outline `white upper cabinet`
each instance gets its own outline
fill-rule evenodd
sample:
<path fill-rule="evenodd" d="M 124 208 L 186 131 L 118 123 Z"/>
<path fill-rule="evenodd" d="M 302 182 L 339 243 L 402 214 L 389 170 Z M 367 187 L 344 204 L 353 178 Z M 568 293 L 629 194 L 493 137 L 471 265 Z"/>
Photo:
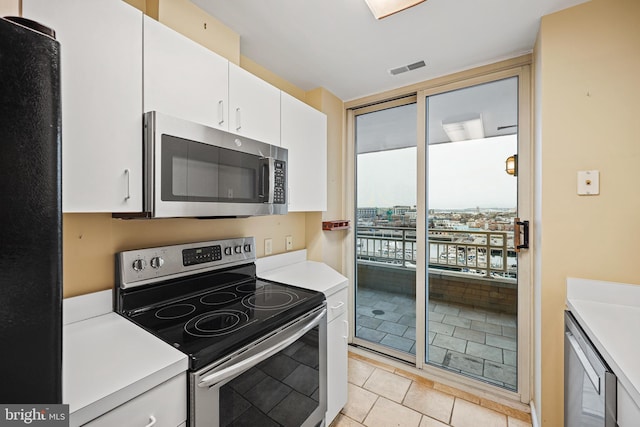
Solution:
<path fill-rule="evenodd" d="M 327 119 L 325 114 L 300 101 L 292 96 L 283 92 L 281 96 L 281 146 L 288 149 L 288 182 L 289 192 L 288 196 L 290 212 L 301 211 L 326 211 L 327 205 Z"/>
<path fill-rule="evenodd" d="M 280 145 L 280 90 L 243 69 L 232 63 L 229 63 L 229 131 L 241 135 L 275 145 Z"/>
<path fill-rule="evenodd" d="M 138 212 L 142 210 L 142 27 L 143 13 L 122 1 L 104 0 L 81 1 L 73 0 L 23 0 L 23 16 L 37 21 L 54 29 L 61 46 L 62 152 L 63 212 Z"/>
<path fill-rule="evenodd" d="M 158 111 L 176 117 L 228 131 L 228 60 L 149 17 L 144 16 L 144 111 Z"/>

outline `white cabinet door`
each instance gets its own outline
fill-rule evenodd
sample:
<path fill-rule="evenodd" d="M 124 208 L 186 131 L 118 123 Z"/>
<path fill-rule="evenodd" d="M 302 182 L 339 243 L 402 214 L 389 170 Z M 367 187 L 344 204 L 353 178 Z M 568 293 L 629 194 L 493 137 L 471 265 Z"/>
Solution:
<path fill-rule="evenodd" d="M 149 426 L 160 427 L 176 427 L 185 421 L 187 416 L 186 392 L 187 388 L 186 374 L 181 374 L 129 401 L 86 424 L 87 427 L 110 427 L 114 426 L 127 427 Z"/>
<path fill-rule="evenodd" d="M 288 210 L 292 212 L 297 211 L 326 211 L 327 205 L 327 122 L 326 115 L 293 97 L 283 92 L 281 98 L 281 146 L 288 149 L 288 168 L 289 204 Z"/>
<path fill-rule="evenodd" d="M 275 145 L 280 145 L 280 90 L 232 63 L 229 63 L 229 131 L 241 135 Z"/>
<path fill-rule="evenodd" d="M 348 324 L 346 312 L 327 324 L 327 371 L 328 375 L 327 382 L 327 402 L 326 425 L 330 424 L 347 402 L 347 387 L 348 347 L 347 338 Z"/>
<path fill-rule="evenodd" d="M 158 111 L 176 117 L 224 130 L 228 130 L 228 61 L 215 53 L 151 18 L 144 16 L 144 111 Z"/>
<path fill-rule="evenodd" d="M 72 0 L 23 0 L 23 16 L 40 22 L 54 29 L 61 46 L 62 152 L 63 212 L 140 212 L 142 208 L 142 12 L 121 1 L 105 0 L 80 1 Z"/>

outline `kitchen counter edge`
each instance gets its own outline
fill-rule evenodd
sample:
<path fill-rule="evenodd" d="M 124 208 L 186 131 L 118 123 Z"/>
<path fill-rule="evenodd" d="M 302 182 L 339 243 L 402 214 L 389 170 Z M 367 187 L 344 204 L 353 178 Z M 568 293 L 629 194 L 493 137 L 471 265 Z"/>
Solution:
<path fill-rule="evenodd" d="M 178 375 L 186 375 L 188 360 L 185 354 L 175 349 L 133 323 L 112 311 L 112 291 L 109 290 L 65 299 L 63 303 L 63 403 L 69 404 L 71 426 L 82 425 L 110 411 Z"/>
<path fill-rule="evenodd" d="M 618 377 L 618 381 L 634 401 L 636 405 L 640 407 L 640 366 L 637 362 L 637 358 L 640 353 L 640 341 L 630 338 L 636 334 L 638 330 L 630 325 L 640 325 L 640 286 L 636 285 L 574 278 L 567 278 L 567 307 L 576 318 L 600 354 Z"/>

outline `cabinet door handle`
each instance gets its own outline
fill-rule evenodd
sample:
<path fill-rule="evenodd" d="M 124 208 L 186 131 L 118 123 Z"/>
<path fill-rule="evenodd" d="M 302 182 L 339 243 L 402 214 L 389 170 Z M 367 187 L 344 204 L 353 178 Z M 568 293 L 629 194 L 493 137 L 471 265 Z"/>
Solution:
<path fill-rule="evenodd" d="M 344 327 L 345 333 L 342 338 L 346 340 L 348 337 L 348 322 L 347 320 L 343 320 Z"/>
<path fill-rule="evenodd" d="M 152 415 L 150 415 L 149 418 L 149 423 L 144 427 L 151 427 L 155 425 L 157 421 L 155 417 Z"/>
<path fill-rule="evenodd" d="M 124 173 L 125 173 L 127 181 L 127 186 L 126 195 L 124 199 L 126 201 L 127 201 L 131 198 L 130 191 L 130 173 L 129 169 L 125 169 Z"/>
<path fill-rule="evenodd" d="M 237 107 L 236 110 L 236 129 L 238 132 L 241 128 L 241 114 L 240 107 Z"/>
<path fill-rule="evenodd" d="M 335 310 L 343 306 L 344 306 L 344 302 L 342 301 L 340 302 L 335 306 L 331 306 L 331 309 L 334 310 Z"/>
<path fill-rule="evenodd" d="M 222 125 L 224 122 L 224 104 L 223 100 L 220 100 L 218 104 L 219 121 L 219 125 Z"/>

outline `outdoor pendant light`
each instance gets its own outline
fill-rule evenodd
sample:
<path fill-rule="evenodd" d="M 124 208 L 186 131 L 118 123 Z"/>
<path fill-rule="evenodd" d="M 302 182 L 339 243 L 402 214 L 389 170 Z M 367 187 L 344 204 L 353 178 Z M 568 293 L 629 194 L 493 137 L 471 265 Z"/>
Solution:
<path fill-rule="evenodd" d="M 505 169 L 506 173 L 513 176 L 517 176 L 517 154 L 514 154 L 506 159 L 505 165 Z"/>

